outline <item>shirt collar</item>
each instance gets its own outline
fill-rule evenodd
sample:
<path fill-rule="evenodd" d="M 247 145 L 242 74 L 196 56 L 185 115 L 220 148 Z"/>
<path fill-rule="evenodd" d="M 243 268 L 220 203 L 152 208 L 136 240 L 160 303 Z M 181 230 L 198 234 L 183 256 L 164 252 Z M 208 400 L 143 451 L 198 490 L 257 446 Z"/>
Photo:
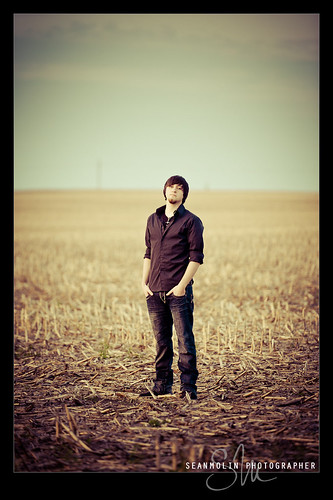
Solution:
<path fill-rule="evenodd" d="M 182 203 L 174 213 L 174 215 L 179 214 L 179 215 L 183 215 L 185 212 L 185 208 L 183 204 Z M 164 205 L 156 209 L 156 213 L 159 217 L 163 215 L 165 212 L 166 205 Z"/>

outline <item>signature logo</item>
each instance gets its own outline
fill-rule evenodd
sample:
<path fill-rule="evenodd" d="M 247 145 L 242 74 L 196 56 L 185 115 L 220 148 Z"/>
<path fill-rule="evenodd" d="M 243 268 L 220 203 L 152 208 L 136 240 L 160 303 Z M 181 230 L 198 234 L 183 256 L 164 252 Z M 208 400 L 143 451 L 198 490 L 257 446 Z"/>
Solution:
<path fill-rule="evenodd" d="M 228 489 L 232 487 L 236 482 L 239 478 L 241 486 L 244 486 L 249 477 L 252 483 L 257 480 L 261 482 L 269 482 L 276 479 L 276 477 L 265 479 L 261 478 L 259 474 L 259 470 L 255 468 L 250 467 L 244 473 L 244 445 L 240 444 L 237 449 L 235 453 L 233 458 L 233 462 L 240 461 L 240 471 L 236 470 L 230 466 L 227 467 L 228 470 L 232 471 L 232 478 L 230 483 L 225 486 L 217 487 L 216 482 L 217 477 L 225 483 L 226 475 L 224 474 L 210 474 L 206 481 L 206 485 L 209 490 L 216 491 L 223 491 Z M 219 449 L 214 451 L 211 459 L 215 464 L 215 458 L 216 454 L 222 452 L 224 456 L 223 460 L 227 460 L 227 453 L 225 449 Z M 249 464 L 252 465 L 253 461 Z M 228 478 L 230 476 L 228 473 Z"/>

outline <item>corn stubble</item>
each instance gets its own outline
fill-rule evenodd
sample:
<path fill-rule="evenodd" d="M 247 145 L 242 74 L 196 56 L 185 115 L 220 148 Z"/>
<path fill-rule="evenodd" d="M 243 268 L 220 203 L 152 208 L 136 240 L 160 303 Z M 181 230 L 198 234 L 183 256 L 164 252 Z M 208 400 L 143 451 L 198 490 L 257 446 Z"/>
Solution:
<path fill-rule="evenodd" d="M 316 194 L 269 193 L 192 192 L 186 207 L 200 216 L 205 226 L 205 261 L 195 277 L 195 334 L 198 357 L 198 401 L 179 400 L 179 372 L 177 366 L 177 343 L 175 338 L 174 395 L 156 398 L 138 398 L 139 393 L 147 389 L 154 374 L 154 341 L 140 284 L 146 218 L 161 203 L 159 195 L 149 192 L 82 192 L 15 193 L 15 217 L 14 356 L 15 471 L 184 471 L 186 462 L 209 460 L 216 449 L 225 448 L 230 459 L 239 444 L 244 444 L 245 460 L 266 461 L 315 461 L 318 470 L 318 383 L 319 319 L 318 290 L 318 198 Z"/>

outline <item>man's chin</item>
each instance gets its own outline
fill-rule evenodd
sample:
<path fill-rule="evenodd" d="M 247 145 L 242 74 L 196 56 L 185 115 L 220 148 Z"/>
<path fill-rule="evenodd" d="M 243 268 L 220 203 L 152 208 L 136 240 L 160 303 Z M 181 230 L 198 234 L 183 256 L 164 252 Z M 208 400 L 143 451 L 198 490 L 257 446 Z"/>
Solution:
<path fill-rule="evenodd" d="M 171 197 L 169 199 L 168 197 L 168 202 L 171 204 L 175 204 L 179 202 L 175 199 L 176 198 Z"/>

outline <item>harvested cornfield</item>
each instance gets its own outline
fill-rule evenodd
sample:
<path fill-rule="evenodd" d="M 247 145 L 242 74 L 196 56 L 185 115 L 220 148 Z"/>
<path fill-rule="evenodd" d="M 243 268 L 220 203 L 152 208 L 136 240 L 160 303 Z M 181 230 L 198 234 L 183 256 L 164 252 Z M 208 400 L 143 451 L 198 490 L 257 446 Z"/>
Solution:
<path fill-rule="evenodd" d="M 318 279 L 318 195 L 301 193 L 191 192 L 186 207 L 201 217 L 205 227 L 205 261 L 195 277 L 195 331 L 199 373 L 197 402 L 179 399 L 179 372 L 177 368 L 177 342 L 175 338 L 174 394 L 143 399 L 138 395 L 150 388 L 154 370 L 155 345 L 140 284 L 146 219 L 155 208 L 163 203 L 162 193 L 97 191 L 77 192 L 21 192 L 15 194 L 14 373 L 14 398 L 15 472 L 152 472 L 159 471 L 198 472 L 224 469 L 225 463 L 244 468 L 251 462 L 269 471 L 318 471 L 319 326 Z"/>

